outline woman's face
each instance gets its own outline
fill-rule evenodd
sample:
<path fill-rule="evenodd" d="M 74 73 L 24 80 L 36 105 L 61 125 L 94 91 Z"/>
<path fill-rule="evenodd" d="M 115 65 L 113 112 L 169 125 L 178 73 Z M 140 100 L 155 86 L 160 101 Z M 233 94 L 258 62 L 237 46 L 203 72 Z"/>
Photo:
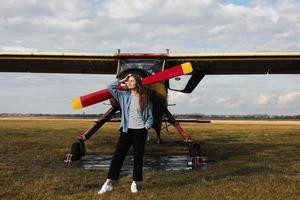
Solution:
<path fill-rule="evenodd" d="M 128 84 L 127 82 L 128 89 L 134 89 L 136 86 L 136 81 L 134 77 L 132 76 L 131 75 L 128 79 Z"/>

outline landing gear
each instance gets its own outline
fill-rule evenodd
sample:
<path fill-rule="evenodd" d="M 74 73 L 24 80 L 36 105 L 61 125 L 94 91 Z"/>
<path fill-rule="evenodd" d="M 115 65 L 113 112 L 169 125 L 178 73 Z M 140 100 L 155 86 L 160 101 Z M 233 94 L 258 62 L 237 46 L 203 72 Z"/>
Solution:
<path fill-rule="evenodd" d="M 95 120 L 95 124 L 85 132 L 79 136 L 78 141 L 77 141 L 72 144 L 71 151 L 67 154 L 66 155 L 66 159 L 63 161 L 66 163 L 70 163 L 73 161 L 80 160 L 82 156 L 84 156 L 86 152 L 85 148 L 84 141 L 88 139 L 100 128 L 101 128 L 104 123 L 108 121 L 116 115 L 118 114 L 117 111 L 119 111 L 119 107 L 117 106 L 112 106 L 107 112 L 96 121 Z"/>
<path fill-rule="evenodd" d="M 162 115 L 159 119 L 161 120 L 155 122 L 153 127 L 156 131 L 157 137 L 156 143 L 161 145 L 162 141 L 160 137 L 160 132 L 162 128 L 168 130 L 168 126 L 173 125 L 184 140 L 187 145 L 190 157 L 192 158 L 192 166 L 195 167 L 200 166 L 202 162 L 202 152 L 199 144 L 195 143 L 192 143 L 191 137 L 187 134 L 185 132 L 167 108 L 165 105 L 159 108 Z M 103 115 L 96 121 L 94 125 L 85 132 L 81 134 L 77 141 L 73 143 L 70 152 L 66 156 L 64 162 L 69 163 L 73 161 L 80 160 L 82 156 L 86 155 L 86 151 L 84 141 L 90 138 L 94 134 L 95 134 L 98 129 L 102 127 L 103 124 L 107 122 L 119 113 L 120 108 L 112 98 L 111 103 L 113 106 Z"/>
<path fill-rule="evenodd" d="M 153 113 L 154 118 L 154 122 L 152 127 L 155 131 L 157 136 L 157 138 L 154 143 L 157 144 L 161 144 L 162 142 L 162 140 L 160 136 L 161 129 L 162 123 L 161 116 L 160 118 L 159 114 Z"/>
<path fill-rule="evenodd" d="M 182 137 L 187 145 L 190 157 L 192 158 L 192 166 L 195 167 L 200 166 L 202 162 L 202 151 L 199 143 L 192 143 L 192 141 L 191 137 L 187 134 L 186 133 L 181 126 L 167 108 L 165 105 L 163 108 L 162 106 L 163 112 L 164 113 L 162 117 L 162 118 L 165 122 L 165 124 L 163 128 L 164 129 L 168 130 L 168 124 L 166 123 L 169 123 L 175 127 L 178 132 Z"/>

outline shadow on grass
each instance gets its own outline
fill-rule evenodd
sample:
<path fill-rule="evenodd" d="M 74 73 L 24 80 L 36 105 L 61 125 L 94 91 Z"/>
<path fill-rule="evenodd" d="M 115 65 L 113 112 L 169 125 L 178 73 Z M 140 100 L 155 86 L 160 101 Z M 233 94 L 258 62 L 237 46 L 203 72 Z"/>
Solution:
<path fill-rule="evenodd" d="M 259 161 L 259 155 L 265 152 L 269 152 L 269 159 L 273 157 L 272 162 L 280 161 L 278 162 L 284 161 L 281 155 L 288 154 L 293 151 L 298 152 L 300 148 L 299 144 L 295 143 L 282 144 L 260 143 L 253 143 L 241 142 L 237 140 L 227 139 L 207 139 L 200 142 L 203 152 L 203 154 L 207 157 L 209 161 L 214 162 L 219 162 L 239 159 L 244 160 L 248 162 L 254 162 L 255 160 Z M 277 159 L 279 155 L 281 159 Z"/>
<path fill-rule="evenodd" d="M 185 172 L 179 176 L 175 174 L 169 176 L 175 176 L 169 182 L 169 178 L 162 181 L 155 187 L 163 187 L 191 185 L 201 182 L 208 185 L 216 181 L 232 177 L 250 177 L 253 175 L 270 175 L 274 176 L 287 175 L 294 176 L 298 174 L 298 172 L 294 170 L 290 170 L 279 166 L 290 162 L 296 163 L 300 160 L 300 155 L 296 152 L 300 152 L 300 147 L 298 143 L 279 144 L 273 143 L 251 143 L 243 142 L 233 138 L 223 138 L 219 139 L 208 139 L 200 141 L 194 141 L 200 143 L 204 156 L 206 156 L 208 160 L 208 171 L 199 171 L 195 170 L 192 172 Z"/>

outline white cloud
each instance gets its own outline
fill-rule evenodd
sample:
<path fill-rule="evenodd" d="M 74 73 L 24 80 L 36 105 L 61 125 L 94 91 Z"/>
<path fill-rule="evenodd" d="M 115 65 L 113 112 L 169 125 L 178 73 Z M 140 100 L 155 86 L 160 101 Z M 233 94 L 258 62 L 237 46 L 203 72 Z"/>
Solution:
<path fill-rule="evenodd" d="M 261 94 L 258 96 L 257 97 L 255 100 L 255 103 L 259 105 L 265 105 L 269 103 L 268 97 L 262 94 Z"/>
<path fill-rule="evenodd" d="M 186 1 L 175 0 L 161 1 L 163 0 L 145 1 L 136 0 L 132 1 L 126 0 L 94 1 L 67 0 L 63 1 L 32 1 L 5 1 L 0 6 L 0 23 L 1 27 L 0 42 L 1 46 L 16 46 L 16 40 L 22 41 L 27 48 L 42 51 L 83 51 L 112 52 L 119 48 L 125 51 L 164 51 L 167 47 L 173 52 L 199 52 L 268 51 L 296 51 L 300 49 L 299 35 L 300 31 L 300 17 L 298 13 L 300 6 L 298 1 L 286 1 L 280 0 L 273 4 L 267 1 L 263 3 L 255 2 L 249 5 L 237 5 L 233 3 L 223 3 L 219 1 L 190 0 Z"/>
<path fill-rule="evenodd" d="M 173 103 L 185 105 L 185 106 L 189 104 L 189 105 L 196 104 L 201 104 L 203 102 L 201 98 L 197 93 L 187 94 L 174 91 L 168 91 L 168 99 L 169 103 Z"/>
<path fill-rule="evenodd" d="M 12 52 L 37 52 L 37 49 L 24 47 L 22 46 L 5 46 L 1 47 L 2 52 L 3 51 Z"/>
<path fill-rule="evenodd" d="M 280 95 L 278 98 L 278 104 L 281 105 L 286 105 L 290 103 L 292 103 L 296 101 L 298 101 L 299 104 L 300 100 L 300 92 L 290 92 L 292 93 L 283 94 L 285 95 Z"/>
<path fill-rule="evenodd" d="M 133 0 L 105 0 L 101 1 L 95 0 L 58 0 L 48 1 L 26 0 L 1 1 L 0 8 L 0 51 L 7 51 L 98 52 L 115 52 L 119 48 L 124 52 L 161 52 L 168 48 L 172 53 L 203 52 L 248 52 L 271 51 L 300 51 L 300 2 L 296 0 L 255 0 L 248 3 L 231 1 L 203 0 L 155 0 L 151 1 Z M 252 102 L 268 107 L 276 109 L 277 103 L 270 100 L 291 90 L 296 91 L 299 84 L 299 78 L 290 79 L 282 78 L 275 79 L 271 76 L 266 80 L 259 77 L 245 79 L 234 77 L 227 78 L 223 76 L 206 78 L 199 85 L 192 94 L 170 93 L 170 103 L 177 103 L 176 111 L 216 113 L 227 113 L 232 112 L 239 113 L 260 112 L 261 106 L 255 106 Z M 8 78 L 2 73 L 0 80 L 0 93 L 22 99 L 23 105 L 29 105 L 30 101 L 23 96 L 17 97 L 18 91 L 27 91 L 36 94 L 40 92 L 44 95 L 44 99 L 50 99 L 52 94 L 42 93 L 45 88 L 52 91 L 54 84 L 60 97 L 52 100 L 52 104 L 60 108 L 57 112 L 71 112 L 61 107 L 68 106 L 66 99 L 94 90 L 95 84 L 99 84 L 104 80 L 97 82 L 98 77 L 89 78 L 85 76 L 80 77 L 67 75 L 62 78 L 44 75 L 41 79 L 31 74 L 27 76 L 17 75 L 12 75 Z M 276 110 L 277 113 L 295 113 L 300 104 L 296 101 L 299 97 L 287 97 L 283 94 L 280 99 L 294 99 L 292 100 L 277 100 L 281 102 L 293 102 L 294 107 L 290 107 L 290 110 Z M 9 97 L 0 102 L 6 101 L 0 111 L 8 111 L 18 107 L 11 105 Z M 45 104 L 40 103 L 34 112 L 41 112 L 46 111 Z M 274 83 L 280 83 L 274 92 Z M 24 88 L 18 89 L 24 82 Z M 21 105 L 19 111 L 23 112 Z M 17 91 L 14 95 L 10 93 Z M 79 80 L 80 84 L 75 82 Z"/>

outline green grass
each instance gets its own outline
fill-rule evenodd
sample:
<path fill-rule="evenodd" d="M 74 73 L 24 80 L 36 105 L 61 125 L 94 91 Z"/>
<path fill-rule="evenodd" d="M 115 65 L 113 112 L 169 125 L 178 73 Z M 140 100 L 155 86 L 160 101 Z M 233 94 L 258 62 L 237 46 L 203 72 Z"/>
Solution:
<path fill-rule="evenodd" d="M 141 193 L 131 194 L 129 187 L 131 182 L 131 175 L 122 176 L 112 192 L 101 196 L 97 195 L 100 185 L 106 180 L 107 171 L 84 170 L 77 161 L 69 165 L 63 163 L 65 155 L 76 138 L 94 122 L 81 120 L 28 120 L 24 119 L 12 120 L 0 119 L 0 199 L 7 199 L 156 199 L 290 199 L 300 199 L 300 122 L 280 123 L 251 123 L 245 122 L 237 123 L 233 121 L 226 123 L 215 121 L 210 124 L 196 124 L 182 123 L 182 127 L 194 140 L 202 144 L 203 151 L 210 161 L 206 171 L 175 171 L 171 172 L 159 171 L 144 171 L 144 180 Z M 100 155 L 113 153 L 118 136 L 119 123 L 107 123 L 86 143 L 88 154 Z M 162 132 L 163 145 L 157 145 L 152 142 L 156 139 L 154 131 L 150 131 L 151 140 L 146 145 L 146 154 L 175 155 L 187 153 L 187 149 L 181 138 L 172 126 L 169 133 Z"/>

